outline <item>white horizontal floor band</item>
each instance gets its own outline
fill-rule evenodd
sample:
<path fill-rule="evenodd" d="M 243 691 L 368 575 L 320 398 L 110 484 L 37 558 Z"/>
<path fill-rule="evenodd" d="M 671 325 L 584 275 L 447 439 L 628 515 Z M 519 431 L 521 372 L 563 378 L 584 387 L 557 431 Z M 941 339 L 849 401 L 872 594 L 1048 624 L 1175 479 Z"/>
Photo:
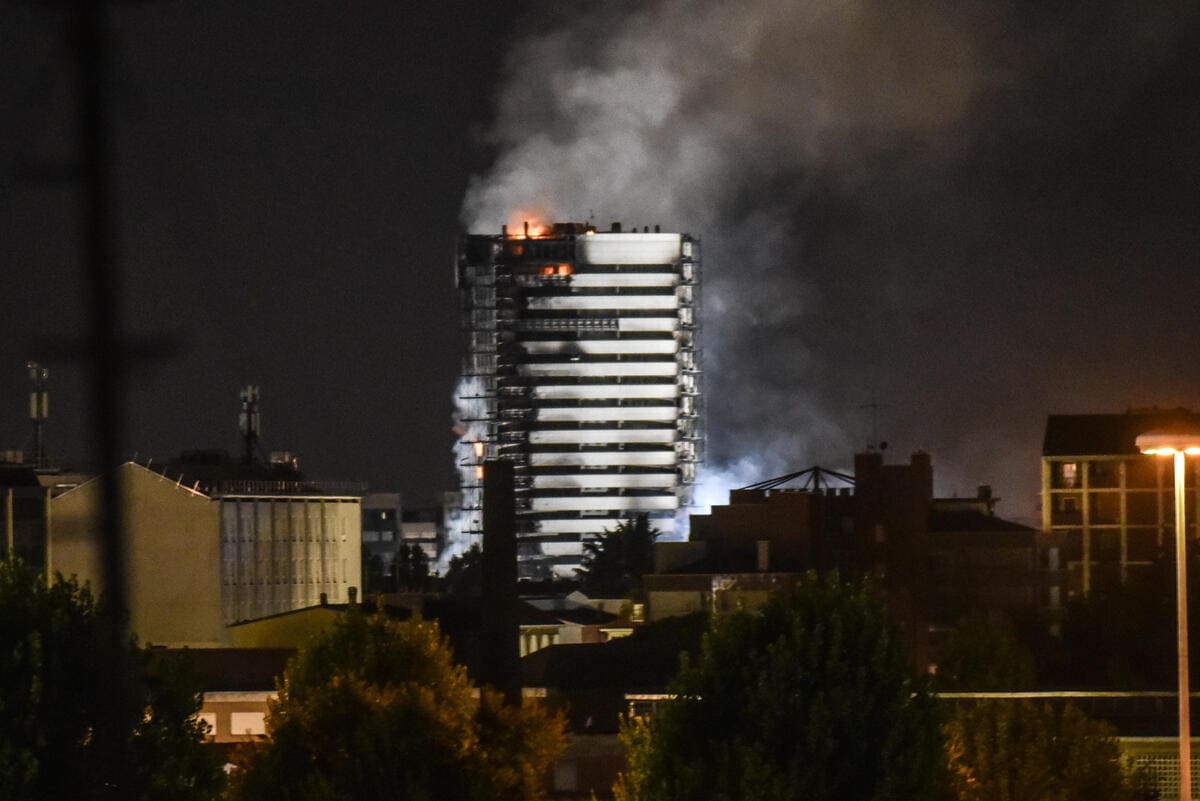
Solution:
<path fill-rule="evenodd" d="M 592 422 L 615 421 L 649 421 L 670 422 L 676 419 L 679 412 L 675 406 L 649 406 L 645 407 L 589 407 L 567 408 L 543 408 L 536 411 L 535 420 L 547 422 Z"/>
<path fill-rule="evenodd" d="M 579 260 L 585 263 L 600 264 L 672 264 L 680 258 L 682 250 L 682 236 L 677 233 L 598 233 L 577 240 Z"/>
<path fill-rule="evenodd" d="M 556 534 L 600 534 L 607 530 L 611 531 L 627 517 L 623 516 L 612 517 L 599 517 L 571 520 L 546 520 L 538 521 L 537 528 L 539 533 L 551 535 Z M 675 520 L 671 518 L 659 520 L 651 520 L 651 526 L 665 533 L 673 533 L 675 529 Z"/>
<path fill-rule="evenodd" d="M 583 489 L 634 488 L 662 489 L 670 491 L 674 491 L 677 481 L 676 473 L 671 472 L 644 474 L 611 474 L 590 472 L 568 475 L 539 475 L 533 477 L 533 488 L 538 489 L 566 489 L 579 488 Z"/>
<path fill-rule="evenodd" d="M 560 354 L 567 356 L 574 354 L 676 354 L 679 344 L 673 339 L 657 339 L 655 340 L 615 340 L 527 341 L 520 343 L 527 354 L 534 355 L 547 355 Z"/>
<path fill-rule="evenodd" d="M 675 295 L 617 295 L 561 295 L 532 297 L 527 300 L 527 308 L 532 310 L 609 309 L 617 310 L 628 309 L 656 309 L 673 310 L 677 308 L 679 303 Z"/>
<path fill-rule="evenodd" d="M 565 466 L 596 467 L 619 466 L 675 466 L 678 456 L 672 451 L 644 451 L 638 452 L 561 453 L 534 453 L 529 456 L 530 464 L 535 467 Z"/>
<path fill-rule="evenodd" d="M 617 444 L 636 443 L 667 444 L 675 442 L 677 432 L 673 429 L 604 429 L 594 430 L 536 431 L 529 432 L 529 442 L 534 445 L 545 444 Z"/>
<path fill-rule="evenodd" d="M 674 510 L 678 508 L 679 502 L 675 495 L 656 497 L 633 497 L 617 496 L 532 498 L 530 503 L 532 512 L 594 511 L 605 510 L 630 510 L 649 511 Z"/>
<path fill-rule="evenodd" d="M 678 387 L 675 383 L 663 384 L 614 384 L 597 385 L 545 385 L 534 387 L 531 392 L 533 399 L 550 400 L 615 399 L 676 399 L 679 393 Z"/>
<path fill-rule="evenodd" d="M 675 286 L 680 278 L 674 273 L 580 273 L 571 277 L 570 282 L 572 286 L 589 288 L 596 287 L 654 287 Z"/>
<path fill-rule="evenodd" d="M 520 365 L 518 369 L 521 375 L 552 377 L 556 376 L 573 377 L 636 376 L 657 377 L 669 377 L 677 375 L 678 365 L 673 360 L 662 362 L 576 362 L 529 364 Z"/>
<path fill-rule="evenodd" d="M 618 330 L 624 332 L 669 331 L 676 331 L 679 327 L 679 321 L 677 317 L 639 317 L 635 318 L 619 318 L 617 326 Z"/>

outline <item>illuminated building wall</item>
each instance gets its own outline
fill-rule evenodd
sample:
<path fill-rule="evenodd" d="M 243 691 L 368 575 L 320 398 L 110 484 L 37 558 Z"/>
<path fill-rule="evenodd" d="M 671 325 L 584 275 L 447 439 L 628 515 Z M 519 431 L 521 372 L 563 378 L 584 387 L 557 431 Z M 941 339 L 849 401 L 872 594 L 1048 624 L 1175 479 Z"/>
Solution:
<path fill-rule="evenodd" d="M 1047 421 L 1041 464 L 1041 497 L 1042 527 L 1046 535 L 1049 570 L 1062 573 L 1068 598 L 1052 598 L 1052 607 L 1088 593 L 1095 587 L 1126 580 L 1138 570 L 1146 570 L 1172 553 L 1174 538 L 1173 474 L 1168 460 L 1141 454 L 1136 445 L 1136 437 L 1151 430 L 1200 425 L 1200 414 L 1184 409 L 1150 409 L 1132 409 L 1124 414 L 1050 415 Z M 1197 510 L 1200 500 L 1200 460 L 1190 460 L 1187 468 L 1188 538 L 1194 541 L 1197 537 Z"/>
<path fill-rule="evenodd" d="M 457 399 L 460 437 L 454 452 L 463 491 L 462 527 L 451 535 L 450 553 L 460 552 L 480 538 L 481 464 L 485 458 L 506 458 L 516 465 L 519 520 L 519 554 L 522 576 L 572 575 L 581 558 L 583 542 L 631 515 L 646 512 L 661 531 L 672 534 L 690 500 L 700 442 L 698 365 L 695 340 L 699 269 L 697 240 L 679 233 L 623 232 L 616 223 L 608 233 L 572 223 L 464 238 L 458 252 L 457 277 L 463 309 L 466 356 Z"/>

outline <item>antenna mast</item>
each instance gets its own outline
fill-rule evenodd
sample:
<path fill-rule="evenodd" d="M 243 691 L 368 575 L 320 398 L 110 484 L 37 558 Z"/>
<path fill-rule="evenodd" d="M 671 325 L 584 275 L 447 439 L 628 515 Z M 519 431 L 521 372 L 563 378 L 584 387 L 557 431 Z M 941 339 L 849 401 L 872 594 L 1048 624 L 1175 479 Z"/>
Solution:
<path fill-rule="evenodd" d="M 45 422 L 48 418 L 48 392 L 46 385 L 48 378 L 48 369 L 33 361 L 27 361 L 26 366 L 32 385 L 30 396 L 30 418 L 33 424 L 34 438 L 34 467 L 40 469 L 46 467 L 44 431 Z"/>
<path fill-rule="evenodd" d="M 239 415 L 239 428 L 243 441 L 243 463 L 248 464 L 254 464 L 260 433 L 259 392 L 258 386 L 248 385 L 241 390 L 241 411 Z"/>

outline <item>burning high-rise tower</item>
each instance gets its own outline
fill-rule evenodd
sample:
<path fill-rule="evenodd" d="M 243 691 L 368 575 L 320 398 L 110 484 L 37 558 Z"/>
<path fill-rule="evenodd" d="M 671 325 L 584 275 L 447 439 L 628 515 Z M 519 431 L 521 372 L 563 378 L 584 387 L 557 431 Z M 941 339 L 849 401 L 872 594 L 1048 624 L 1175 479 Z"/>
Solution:
<path fill-rule="evenodd" d="M 648 513 L 654 526 L 670 535 L 688 507 L 699 454 L 699 370 L 695 340 L 699 274 L 698 241 L 685 234 L 622 230 L 616 222 L 607 233 L 579 223 L 560 223 L 544 229 L 526 224 L 517 232 L 465 236 L 458 251 L 457 281 L 462 301 L 466 356 L 457 398 L 460 436 L 454 454 L 462 485 L 461 531 L 451 532 L 450 553 L 459 552 L 480 538 L 482 462 L 493 457 L 511 461 L 516 469 L 520 567 L 522 576 L 571 575 L 580 562 L 584 542 L 633 514 Z"/>

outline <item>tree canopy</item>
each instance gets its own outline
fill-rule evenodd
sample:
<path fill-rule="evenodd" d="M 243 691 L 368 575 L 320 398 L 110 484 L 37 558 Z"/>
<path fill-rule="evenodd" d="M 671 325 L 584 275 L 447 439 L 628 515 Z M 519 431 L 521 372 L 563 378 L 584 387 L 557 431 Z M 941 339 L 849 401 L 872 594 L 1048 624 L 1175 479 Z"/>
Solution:
<path fill-rule="evenodd" d="M 1020 641 L 1010 621 L 1006 617 L 980 612 L 967 615 L 947 638 L 941 649 L 935 683 L 938 691 L 1018 691 L 1032 689 L 1036 681 L 1034 657 L 1028 648 Z"/>
<path fill-rule="evenodd" d="M 483 571 L 483 554 L 480 546 L 477 543 L 464 552 L 450 559 L 447 572 L 444 578 L 444 588 L 447 594 L 459 597 L 474 597 L 482 594 Z"/>
<path fill-rule="evenodd" d="M 613 530 L 607 530 L 597 538 L 584 543 L 581 567 L 577 569 L 583 591 L 588 594 L 618 597 L 626 597 L 640 592 L 642 576 L 654 571 L 654 542 L 661 533 L 651 525 L 648 515 L 640 514 L 620 522 Z"/>
<path fill-rule="evenodd" d="M 129 639 L 115 651 L 111 625 L 115 615 L 75 581 L 57 576 L 48 587 L 45 577 L 14 559 L 0 562 L 0 716 L 0 797 L 10 801 L 30 799 L 96 799 L 105 798 L 196 801 L 215 797 L 224 783 L 219 758 L 204 742 L 205 725 L 195 717 L 201 702 L 199 692 L 187 684 L 182 666 L 162 657 L 153 661 Z"/>
<path fill-rule="evenodd" d="M 1114 730 L 1108 724 L 1088 718 L 1072 705 L 1059 706 L 1031 701 L 991 701 L 959 705 L 952 720 L 946 726 L 947 750 L 951 783 L 958 801 L 1135 801 L 1146 797 L 1138 778 L 1128 773 L 1122 765 Z"/>
<path fill-rule="evenodd" d="M 455 799 L 493 801 L 542 798 L 544 773 L 563 746 L 563 720 L 538 705 L 506 706 L 497 692 L 484 687 L 476 698 L 464 668 L 456 664 L 436 624 L 418 619 L 398 623 L 381 612 L 350 611 L 288 665 L 269 713 L 269 740 L 249 747 L 232 779 L 230 798 L 260 801 L 346 799 Z"/>
<path fill-rule="evenodd" d="M 809 575 L 792 591 L 776 595 L 759 611 L 740 610 L 714 619 L 698 654 L 687 656 L 670 690 L 676 695 L 651 722 L 630 724 L 626 730 L 630 769 L 615 788 L 623 801 L 670 801 L 678 799 L 849 801 L 928 797 L 942 775 L 941 741 L 932 701 L 923 682 L 910 676 L 899 635 L 865 586 Z"/>

